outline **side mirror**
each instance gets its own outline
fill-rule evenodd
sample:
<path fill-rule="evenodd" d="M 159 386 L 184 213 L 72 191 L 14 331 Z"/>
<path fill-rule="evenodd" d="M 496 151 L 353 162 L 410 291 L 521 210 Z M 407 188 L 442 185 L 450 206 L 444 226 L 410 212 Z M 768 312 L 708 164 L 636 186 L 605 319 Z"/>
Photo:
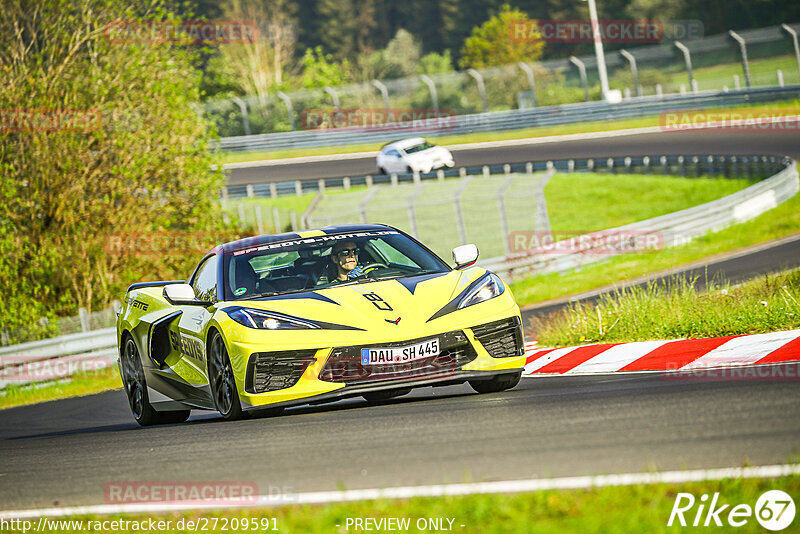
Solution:
<path fill-rule="evenodd" d="M 479 250 L 475 244 L 468 244 L 457 247 L 453 249 L 453 258 L 456 265 L 456 269 L 461 269 L 469 266 L 473 264 L 477 261 L 479 254 Z"/>
<path fill-rule="evenodd" d="M 164 286 L 163 294 L 164 298 L 170 303 L 174 305 L 198 305 L 207 306 L 211 304 L 211 302 L 196 300 L 194 290 L 191 285 L 183 283 L 181 284 L 172 284 Z"/>

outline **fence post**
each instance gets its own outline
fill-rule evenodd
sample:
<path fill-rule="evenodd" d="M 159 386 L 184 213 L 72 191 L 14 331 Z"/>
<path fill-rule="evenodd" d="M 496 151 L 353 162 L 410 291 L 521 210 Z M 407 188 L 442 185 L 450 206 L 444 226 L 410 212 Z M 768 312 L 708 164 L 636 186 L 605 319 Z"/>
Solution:
<path fill-rule="evenodd" d="M 511 171 L 511 167 L 510 164 L 504 164 L 503 167 L 504 174 L 508 175 Z"/>
<path fill-rule="evenodd" d="M 546 233 L 546 235 L 552 238 L 552 233 L 550 225 L 546 202 L 546 198 L 544 192 L 545 188 L 549 181 L 556 172 L 554 167 L 549 169 L 545 174 L 539 183 L 537 189 L 537 211 L 536 215 L 537 219 L 536 224 L 536 228 Z"/>
<path fill-rule="evenodd" d="M 444 171 L 442 169 L 438 169 L 437 172 L 437 180 L 441 182 L 444 181 L 445 177 Z"/>
<path fill-rule="evenodd" d="M 467 176 L 466 169 L 467 168 L 461 167 L 459 169 L 459 176 L 460 178 L 464 178 Z"/>
<path fill-rule="evenodd" d="M 257 203 L 254 207 L 256 224 L 259 235 L 263 235 L 265 234 L 262 216 L 261 210 L 261 206 Z"/>
<path fill-rule="evenodd" d="M 343 189 L 345 190 L 349 190 L 351 187 L 351 181 L 350 177 L 347 176 L 343 178 Z"/>
<path fill-rule="evenodd" d="M 533 174 L 533 163 L 531 162 L 526 162 L 525 167 L 527 175 L 528 174 Z"/>
<path fill-rule="evenodd" d="M 278 194 L 277 191 L 277 187 L 275 183 L 273 182 L 272 184 L 271 182 L 269 186 L 270 190 L 270 197 L 273 198 L 277 198 Z"/>
<path fill-rule="evenodd" d="M 279 214 L 279 210 L 276 206 L 272 208 L 273 220 L 274 224 L 276 233 L 281 233 L 282 231 Z"/>
<path fill-rule="evenodd" d="M 588 81 L 586 72 L 585 63 L 581 60 L 575 56 L 570 56 L 569 61 L 573 63 L 579 70 L 581 81 L 584 89 L 585 95 L 585 99 L 588 103 L 590 100 L 590 96 L 589 92 Z"/>
<path fill-rule="evenodd" d="M 740 79 L 739 75 L 735 74 L 733 76 L 734 82 L 734 86 L 736 90 L 740 90 L 741 88 Z"/>
<path fill-rule="evenodd" d="M 388 118 L 390 111 L 390 105 L 389 101 L 388 90 L 385 84 L 380 81 L 376 79 L 372 80 L 371 84 L 378 89 L 381 93 L 387 115 Z"/>
<path fill-rule="evenodd" d="M 784 78 L 783 73 L 781 69 L 777 69 L 777 75 L 778 83 L 779 87 L 784 87 L 785 83 L 784 82 Z"/>
<path fill-rule="evenodd" d="M 800 46 L 798 43 L 798 35 L 796 31 L 787 24 L 782 24 L 781 28 L 788 33 L 792 40 L 793 46 L 798 67 L 798 71 L 800 72 Z"/>
<path fill-rule="evenodd" d="M 298 231 L 297 213 L 296 212 L 292 210 L 290 213 L 291 228 L 294 232 Z"/>
<path fill-rule="evenodd" d="M 302 183 L 299 179 L 294 182 L 295 188 L 295 192 L 297 196 L 302 196 L 303 192 L 302 187 Z"/>
<path fill-rule="evenodd" d="M 645 170 L 646 175 L 651 173 L 650 163 L 650 159 L 649 156 L 644 156 L 643 159 L 643 163 Z"/>
<path fill-rule="evenodd" d="M 501 232 L 504 243 L 504 249 L 507 256 L 511 254 L 510 236 L 507 219 L 507 214 L 504 199 L 505 192 L 508 188 L 512 184 L 514 177 L 510 175 L 499 189 L 497 195 L 498 212 L 501 228 Z"/>
<path fill-rule="evenodd" d="M 439 112 L 438 97 L 437 92 L 434 81 L 427 75 L 423 74 L 419 77 L 422 82 L 426 84 L 429 90 L 432 101 L 435 116 L 438 118 L 439 116 Z"/>
<path fill-rule="evenodd" d="M 751 88 L 751 80 L 748 57 L 747 56 L 746 43 L 745 39 L 733 30 L 729 30 L 729 36 L 735 40 L 738 44 L 740 49 L 741 56 L 745 77 L 746 85 L 748 89 Z"/>
<path fill-rule="evenodd" d="M 467 74 L 476 80 L 477 85 L 481 99 L 482 103 L 482 109 L 484 113 L 488 111 L 488 107 L 485 88 L 484 81 L 481 73 L 474 69 L 475 68 L 471 68 L 466 71 Z"/>
<path fill-rule="evenodd" d="M 367 175 L 365 179 L 366 183 L 366 186 L 369 188 L 373 187 L 373 179 L 372 175 Z"/>
<path fill-rule="evenodd" d="M 659 98 L 663 98 L 663 88 L 661 84 L 659 83 L 660 84 L 656 84 L 656 94 Z"/>
<path fill-rule="evenodd" d="M 244 207 L 242 201 L 239 201 L 237 206 L 238 212 L 239 220 L 242 225 L 246 224 L 245 212 Z"/>
<path fill-rule="evenodd" d="M 482 168 L 482 173 L 484 177 L 489 177 L 490 175 L 490 170 L 489 166 L 485 165 Z"/>
<path fill-rule="evenodd" d="M 80 307 L 79 310 L 79 318 L 82 332 L 86 332 L 90 331 L 89 317 L 87 309 Z"/>
<path fill-rule="evenodd" d="M 534 73 L 532 68 L 527 63 L 523 62 L 519 62 L 518 65 L 525 73 L 527 77 L 530 89 L 533 107 L 537 107 L 537 101 L 535 83 Z"/>
<path fill-rule="evenodd" d="M 291 130 L 294 131 L 296 130 L 295 124 L 295 120 L 293 107 L 291 99 L 287 94 L 281 91 L 277 91 L 277 95 L 283 102 L 285 106 L 290 123 Z"/>
<path fill-rule="evenodd" d="M 324 193 L 325 189 L 325 179 L 319 179 L 318 182 L 318 189 L 319 191 Z"/>
<path fill-rule="evenodd" d="M 461 195 L 468 185 L 472 178 L 473 177 L 466 177 L 460 186 L 455 192 L 453 197 L 456 217 L 456 223 L 459 234 L 459 238 L 462 245 L 467 243 L 465 227 L 460 201 Z"/>
<path fill-rule="evenodd" d="M 687 71 L 689 78 L 689 82 L 691 86 L 693 79 L 694 81 L 690 49 L 683 44 L 679 41 L 675 41 L 674 44 L 683 54 Z"/>
<path fill-rule="evenodd" d="M 244 100 L 237 96 L 233 96 L 231 100 L 236 103 L 239 108 L 241 113 L 243 126 L 243 130 L 245 135 L 250 135 L 251 133 L 248 116 L 247 106 Z"/>
<path fill-rule="evenodd" d="M 629 62 L 633 78 L 634 86 L 637 97 L 642 95 L 637 66 L 636 59 L 631 53 L 624 49 L 620 49 L 620 54 Z"/>
<path fill-rule="evenodd" d="M 334 106 L 334 108 L 337 112 L 340 108 L 340 103 L 338 94 L 335 89 L 329 86 L 326 86 L 322 88 L 327 94 L 331 96 Z"/>
<path fill-rule="evenodd" d="M 398 176 L 396 173 L 392 173 L 390 176 L 391 184 L 393 186 L 397 186 L 398 184 Z"/>
<path fill-rule="evenodd" d="M 254 188 L 253 184 L 247 184 L 246 187 L 246 193 L 248 198 L 251 198 L 255 197 Z"/>
<path fill-rule="evenodd" d="M 407 205 L 408 214 L 410 226 L 411 235 L 419 240 L 419 236 L 416 221 L 415 208 L 415 204 L 416 200 L 421 194 L 425 186 L 425 183 L 420 183 L 412 195 L 409 197 Z"/>

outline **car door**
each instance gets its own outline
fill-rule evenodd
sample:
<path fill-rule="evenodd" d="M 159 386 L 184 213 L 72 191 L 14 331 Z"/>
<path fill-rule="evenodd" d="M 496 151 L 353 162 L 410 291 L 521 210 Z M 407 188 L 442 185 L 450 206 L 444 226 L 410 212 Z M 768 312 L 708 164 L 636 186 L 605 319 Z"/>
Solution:
<path fill-rule="evenodd" d="M 182 313 L 170 326 L 170 343 L 177 357 L 172 359 L 171 369 L 195 390 L 188 395 L 197 395 L 199 400 L 212 402 L 208 379 L 205 332 L 212 315 L 205 306 L 199 305 L 178 306 Z M 204 259 L 195 271 L 190 282 L 198 300 L 217 302 L 217 292 L 218 256 L 212 255 Z"/>
<path fill-rule="evenodd" d="M 406 166 L 403 160 L 399 151 L 395 149 L 389 149 L 386 153 L 385 163 L 384 168 L 388 171 L 392 173 L 402 172 L 405 171 Z"/>

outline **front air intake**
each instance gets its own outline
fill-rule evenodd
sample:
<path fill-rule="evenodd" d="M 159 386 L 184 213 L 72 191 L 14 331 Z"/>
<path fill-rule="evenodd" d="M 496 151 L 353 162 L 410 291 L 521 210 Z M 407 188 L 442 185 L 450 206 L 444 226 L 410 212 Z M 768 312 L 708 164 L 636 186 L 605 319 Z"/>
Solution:
<path fill-rule="evenodd" d="M 481 325 L 472 328 L 474 334 L 476 338 L 491 356 L 495 358 L 501 358 L 521 356 L 524 354 L 523 335 L 519 317 L 513 317 Z"/>
<path fill-rule="evenodd" d="M 310 364 L 314 362 L 314 356 L 316 349 L 300 351 L 283 351 L 256 353 L 252 354 L 249 360 L 247 370 L 245 382 L 245 390 L 250 393 L 262 393 L 284 389 L 295 385 Z"/>

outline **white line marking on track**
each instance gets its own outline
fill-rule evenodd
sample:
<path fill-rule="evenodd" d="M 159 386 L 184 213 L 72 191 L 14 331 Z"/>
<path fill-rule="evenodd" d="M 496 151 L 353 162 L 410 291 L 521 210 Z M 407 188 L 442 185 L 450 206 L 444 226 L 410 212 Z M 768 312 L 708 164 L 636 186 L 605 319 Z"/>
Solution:
<path fill-rule="evenodd" d="M 398 487 L 394 488 L 312 492 L 276 495 L 260 495 L 253 501 L 226 505 L 219 502 L 199 503 L 176 502 L 138 503 L 0 511 L 0 520 L 99 514 L 128 514 L 213 509 L 262 507 L 307 504 L 320 504 L 381 499 L 406 499 L 416 497 L 432 497 L 480 494 L 496 494 L 633 485 L 637 484 L 680 483 L 737 478 L 771 478 L 800 474 L 800 465 L 769 465 L 763 466 L 672 471 L 656 473 L 630 473 L 624 474 L 498 481 L 492 482 Z"/>

